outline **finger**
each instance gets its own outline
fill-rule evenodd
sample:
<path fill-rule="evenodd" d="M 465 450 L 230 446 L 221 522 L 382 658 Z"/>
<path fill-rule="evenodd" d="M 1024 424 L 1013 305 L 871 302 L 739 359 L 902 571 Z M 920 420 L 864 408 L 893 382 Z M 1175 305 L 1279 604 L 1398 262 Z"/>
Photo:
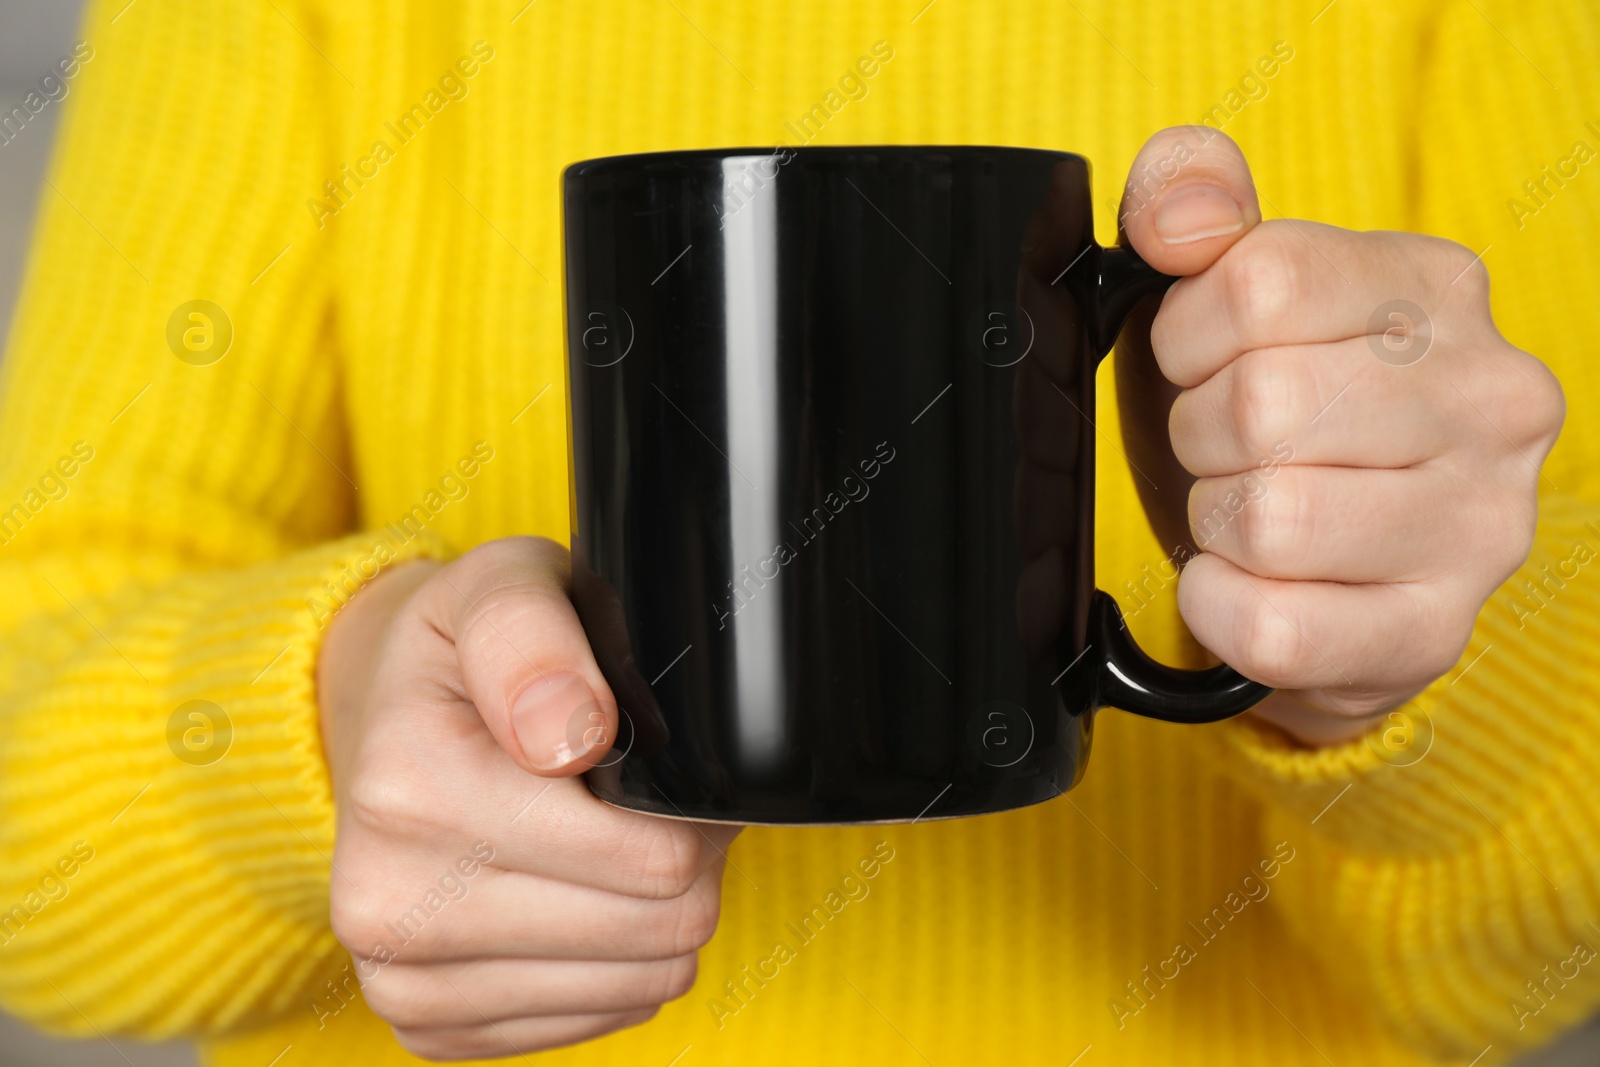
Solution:
<path fill-rule="evenodd" d="M 467 694 L 499 744 L 523 770 L 546 777 L 578 774 L 604 757 L 616 735 L 618 717 L 615 699 L 599 668 L 568 594 L 568 555 L 564 548 L 544 538 L 520 537 L 488 542 L 440 571 L 420 602 L 429 622 L 455 643 Z"/>
<path fill-rule="evenodd" d="M 459 874 L 473 879 L 479 866 L 527 873 L 645 899 L 667 899 L 683 895 L 712 863 L 721 861 L 742 826 L 663 818 L 618 808 L 598 800 L 580 778 L 540 779 L 523 772 L 482 730 L 465 737 L 440 740 L 430 751 L 451 773 L 430 773 L 431 768 L 374 779 L 350 796 L 346 814 L 364 826 L 384 831 L 376 835 L 340 835 L 335 862 L 380 870 L 379 886 L 409 884 L 416 871 L 432 871 L 441 849 L 459 846 Z M 417 706 L 411 721 L 441 722 L 449 716 L 443 704 Z M 464 701 L 454 700 L 464 716 L 476 714 Z M 469 855 L 467 846 L 474 840 L 482 844 Z"/>
<path fill-rule="evenodd" d="M 1443 455 L 1462 434 L 1459 399 L 1447 386 L 1441 396 L 1439 380 L 1377 359 L 1363 337 L 1334 343 L 1265 348 L 1247 352 L 1177 398 L 1170 413 L 1169 432 L 1173 450 L 1185 469 L 1200 478 L 1243 472 L 1277 463 L 1385 468 L 1409 467 Z"/>
<path fill-rule="evenodd" d="M 436 1030 L 395 1028 L 396 1039 L 412 1054 L 430 1060 L 484 1059 L 531 1052 L 584 1042 L 609 1033 L 645 1022 L 657 1014 L 658 1008 L 633 1012 L 548 1018 L 529 1018 L 457 1028 Z"/>
<path fill-rule="evenodd" d="M 1203 382 L 1246 351 L 1274 346 L 1331 342 L 1370 335 L 1387 340 L 1394 363 L 1416 362 L 1438 332 L 1450 326 L 1461 340 L 1492 332 L 1486 301 L 1475 300 L 1482 279 L 1468 283 L 1475 256 L 1461 245 L 1441 239 L 1384 231 L 1358 232 L 1312 222 L 1278 219 L 1256 225 L 1206 271 L 1172 285 L 1152 326 L 1151 345 L 1165 377 L 1186 388 Z"/>
<path fill-rule="evenodd" d="M 1415 691 L 1445 673 L 1465 649 L 1477 605 L 1463 610 L 1447 585 L 1346 585 L 1328 582 L 1293 582 L 1253 576 L 1209 551 L 1192 559 L 1183 569 L 1178 590 L 1180 614 L 1198 642 L 1250 679 L 1285 690 L 1321 690 L 1351 711 L 1368 712 L 1381 709 L 1394 691 Z M 1467 619 L 1464 627 L 1444 620 Z"/>
<path fill-rule="evenodd" d="M 1460 487 L 1440 473 L 1426 470 L 1369 470 L 1331 466 L 1281 466 L 1244 474 L 1199 479 L 1189 494 L 1190 532 L 1200 550 L 1216 554 L 1254 576 L 1292 581 L 1363 583 L 1421 581 L 1459 565 L 1460 555 L 1487 541 L 1492 531 L 1472 529 L 1476 510 L 1461 507 Z M 1440 527 L 1446 515 L 1451 516 L 1448 529 Z"/>
<path fill-rule="evenodd" d="M 510 812 L 505 831 L 495 836 L 495 868 L 538 875 L 640 899 L 671 899 L 686 894 L 702 874 L 723 860 L 742 826 L 664 818 L 617 808 L 598 800 L 581 781 L 536 782 L 516 781 L 517 771 L 504 766 L 501 811 Z"/>
<path fill-rule="evenodd" d="M 722 865 L 719 861 L 701 875 L 687 893 L 668 900 L 644 900 L 516 872 L 501 872 L 473 887 L 468 905 L 451 914 L 446 924 L 430 919 L 402 925 L 408 936 L 400 946 L 384 922 L 396 923 L 394 917 L 378 914 L 366 918 L 372 929 L 359 929 L 347 921 L 339 934 L 345 944 L 389 943 L 398 958 L 412 964 L 491 959 L 643 961 L 672 959 L 703 948 L 715 931 L 720 913 Z"/>
<path fill-rule="evenodd" d="M 1165 274 L 1189 275 L 1205 270 L 1262 220 L 1256 190 L 1243 153 L 1231 138 L 1208 126 L 1180 126 L 1161 130 L 1147 141 L 1132 163 L 1118 219 L 1124 238 L 1147 263 Z"/>
<path fill-rule="evenodd" d="M 414 1029 L 466 1028 L 509 1019 L 631 1012 L 655 1007 L 689 993 L 697 976 L 698 956 L 692 953 L 668 960 L 640 962 L 490 960 L 418 965 L 395 963 L 383 967 L 362 985 L 362 996 L 379 1016 Z"/>

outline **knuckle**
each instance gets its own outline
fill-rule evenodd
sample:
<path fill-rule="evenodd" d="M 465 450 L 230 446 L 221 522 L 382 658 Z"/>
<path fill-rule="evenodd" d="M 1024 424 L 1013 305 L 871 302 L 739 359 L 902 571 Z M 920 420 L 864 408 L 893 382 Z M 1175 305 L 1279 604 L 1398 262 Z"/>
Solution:
<path fill-rule="evenodd" d="M 1415 672 L 1428 684 L 1446 674 L 1460 659 L 1472 637 L 1478 612 L 1478 602 L 1463 594 L 1436 593 L 1419 601 L 1415 609 L 1420 622 L 1415 631 L 1425 636 L 1415 651 Z"/>
<path fill-rule="evenodd" d="M 1254 350 L 1239 357 L 1232 365 L 1232 419 L 1239 444 L 1247 455 L 1261 457 L 1269 455 L 1277 444 L 1286 438 L 1296 418 L 1297 384 L 1290 366 L 1267 350 Z"/>
<path fill-rule="evenodd" d="M 1444 280 L 1450 290 L 1457 298 L 1477 302 L 1486 301 L 1489 290 L 1489 273 L 1481 255 L 1464 245 L 1449 239 L 1431 236 L 1421 236 L 1417 239 L 1423 242 L 1433 263 L 1433 273 Z"/>
<path fill-rule="evenodd" d="M 718 894 L 714 891 L 692 894 L 682 898 L 675 909 L 670 949 L 672 956 L 680 956 L 696 952 L 709 943 L 717 928 L 720 916 L 720 902 Z"/>
<path fill-rule="evenodd" d="M 474 1040 L 457 1032 L 438 1031 L 421 1028 L 395 1026 L 393 1031 L 397 1040 L 405 1050 L 418 1058 L 432 1062 L 449 1062 L 471 1058 L 491 1051 L 488 1043 L 480 1039 Z M 498 1047 L 503 1050 L 505 1046 L 502 1042 Z"/>
<path fill-rule="evenodd" d="M 440 801 L 436 791 L 428 788 L 414 775 L 400 772 L 379 773 L 369 768 L 358 772 L 352 780 L 345 799 L 346 808 L 350 819 L 363 829 L 387 836 L 419 836 L 427 829 L 434 826 L 440 809 Z"/>
<path fill-rule="evenodd" d="M 1533 405 L 1546 429 L 1557 432 L 1565 420 L 1567 412 L 1567 401 L 1564 389 L 1555 373 L 1541 360 L 1529 354 L 1528 358 L 1534 366 L 1534 395 Z"/>
<path fill-rule="evenodd" d="M 1508 440 L 1515 441 L 1519 436 L 1526 413 L 1528 394 L 1518 367 L 1522 353 L 1511 346 L 1492 343 L 1482 351 L 1469 353 L 1460 363 L 1461 369 L 1452 382 L 1468 406 L 1464 409 L 1481 421 L 1475 428 L 1478 440 L 1496 450 L 1502 449 Z"/>
<path fill-rule="evenodd" d="M 1222 257 L 1224 300 L 1237 337 L 1247 349 L 1261 347 L 1286 340 L 1303 281 L 1303 270 L 1296 255 L 1286 244 L 1282 230 L 1270 223 L 1263 223 Z"/>
<path fill-rule="evenodd" d="M 472 654 L 482 657 L 493 651 L 511 635 L 536 634 L 549 627 L 545 622 L 542 602 L 524 576 L 508 574 L 479 591 L 464 612 L 463 626 L 456 640 Z"/>
<path fill-rule="evenodd" d="M 394 1026 L 392 1030 L 397 1041 L 406 1051 L 417 1058 L 437 1063 L 447 1058 L 443 1053 L 435 1036 L 426 1031 Z"/>
<path fill-rule="evenodd" d="M 1456 474 L 1443 491 L 1469 502 L 1458 509 L 1450 534 L 1470 564 L 1464 567 L 1448 558 L 1439 559 L 1431 569 L 1437 576 L 1454 580 L 1462 588 L 1473 588 L 1486 597 L 1525 565 L 1535 544 L 1539 514 L 1536 475 L 1524 455 L 1512 453 L 1492 467 L 1493 475 L 1486 477 L 1481 464 Z"/>
<path fill-rule="evenodd" d="M 384 973 L 363 985 L 362 996 L 370 1009 L 391 1026 L 417 1028 L 433 1022 L 437 1004 L 420 990 L 410 978 L 392 969 L 390 973 Z"/>
<path fill-rule="evenodd" d="M 632 838 L 624 844 L 623 854 L 630 857 L 631 873 L 642 895 L 657 899 L 671 899 L 683 897 L 695 886 L 702 857 L 702 841 L 692 828 L 677 822 L 662 826 L 643 825 L 634 831 Z"/>
<path fill-rule="evenodd" d="M 616 1028 L 621 1029 L 641 1025 L 650 1021 L 658 1015 L 661 1009 L 659 1005 L 627 1012 L 616 1019 Z"/>
<path fill-rule="evenodd" d="M 1394 705 L 1393 694 L 1374 690 L 1351 693 L 1334 689 L 1321 692 L 1317 703 L 1333 714 L 1345 719 L 1360 720 L 1372 719 Z"/>
<path fill-rule="evenodd" d="M 1539 358 L 1514 347 L 1505 368 L 1508 387 L 1493 392 L 1499 401 L 1496 413 L 1509 436 L 1523 445 L 1539 444 L 1546 449 L 1553 444 L 1566 417 L 1566 399 L 1564 391 L 1554 373 Z"/>
<path fill-rule="evenodd" d="M 1520 494 L 1501 508 L 1491 512 L 1485 524 L 1488 528 L 1480 534 L 1483 547 L 1481 556 L 1492 570 L 1491 577 L 1496 587 L 1513 575 L 1529 558 L 1535 541 L 1537 521 L 1537 500 L 1532 493 Z"/>
<path fill-rule="evenodd" d="M 673 959 L 664 967 L 658 984 L 651 999 L 658 1004 L 672 1001 L 688 994 L 694 986 L 698 973 L 698 953 L 693 953 Z"/>
<path fill-rule="evenodd" d="M 1189 279 L 1181 278 L 1167 292 L 1160 308 L 1151 323 L 1150 332 L 1151 351 L 1159 368 L 1168 379 L 1177 382 L 1183 377 L 1180 367 L 1181 340 L 1186 330 L 1186 315 L 1192 284 Z"/>
<path fill-rule="evenodd" d="M 1200 475 L 1210 451 L 1204 428 L 1193 389 L 1185 389 L 1175 400 L 1168 417 L 1168 435 L 1175 457 L 1184 468 L 1192 474 Z"/>
<path fill-rule="evenodd" d="M 517 564 L 526 558 L 529 538 L 510 537 L 490 540 L 474 546 L 451 563 L 450 569 L 462 575 L 478 575 L 491 574 Z"/>
<path fill-rule="evenodd" d="M 1254 474 L 1245 476 L 1243 482 L 1262 489 L 1259 493 L 1243 487 L 1247 502 L 1238 516 L 1239 541 L 1243 552 L 1252 562 L 1263 565 L 1279 577 L 1286 577 L 1306 557 L 1312 538 L 1311 510 L 1306 506 L 1304 494 L 1284 478 L 1279 485 L 1268 487 Z"/>
<path fill-rule="evenodd" d="M 337 940 L 353 953 L 362 954 L 374 944 L 383 940 L 382 901 L 373 895 L 345 887 L 340 878 L 334 878 L 330 891 L 329 908 L 330 926 Z"/>
<path fill-rule="evenodd" d="M 1188 518 L 1191 535 L 1202 549 L 1208 548 L 1215 539 L 1226 530 L 1231 518 L 1226 508 L 1226 494 L 1216 492 L 1213 486 L 1219 484 L 1209 479 L 1199 479 L 1191 490 L 1188 505 Z M 1199 579 L 1191 576 L 1186 579 L 1192 584 Z M 1185 568 L 1184 574 L 1197 573 Z"/>
<path fill-rule="evenodd" d="M 1245 618 L 1242 648 L 1243 670 L 1250 677 L 1277 688 L 1290 689 L 1305 688 L 1308 646 L 1296 625 L 1278 609 L 1261 597 Z"/>
<path fill-rule="evenodd" d="M 443 615 L 458 618 L 466 640 L 481 643 L 494 636 L 496 627 L 517 626 L 531 618 L 536 632 L 546 613 L 543 607 L 554 589 L 567 587 L 568 575 L 563 550 L 543 537 L 513 537 L 482 543 L 448 565 L 433 580 L 432 593 Z"/>
<path fill-rule="evenodd" d="M 564 579 L 568 572 L 570 558 L 565 547 L 549 538 L 541 536 L 521 535 L 500 538 L 484 542 L 474 547 L 453 561 L 447 569 L 466 577 L 493 580 L 495 576 L 504 573 L 519 575 L 529 571 L 548 572 Z"/>

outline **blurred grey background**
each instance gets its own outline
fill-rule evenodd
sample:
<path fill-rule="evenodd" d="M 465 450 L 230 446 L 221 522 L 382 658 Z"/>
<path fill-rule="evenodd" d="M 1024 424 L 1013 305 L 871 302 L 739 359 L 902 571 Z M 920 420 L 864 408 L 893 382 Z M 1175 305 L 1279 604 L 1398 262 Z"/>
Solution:
<path fill-rule="evenodd" d="M 10 142 L 0 146 L 0 338 L 8 331 L 39 191 L 52 140 L 64 109 L 72 106 L 70 93 L 60 106 L 51 105 Z M 55 58 L 69 51 L 76 38 L 81 0 L 0 0 L 0 112 L 18 104 Z M 48 1039 L 20 1022 L 0 1014 L 0 1065 L 29 1067 L 193 1067 L 197 1062 L 192 1048 L 182 1044 L 152 1045 L 123 1039 L 71 1042 Z M 1595 1067 L 1600 1064 L 1600 1023 L 1599 1019 L 1554 1047 L 1521 1062 L 1518 1067 Z"/>

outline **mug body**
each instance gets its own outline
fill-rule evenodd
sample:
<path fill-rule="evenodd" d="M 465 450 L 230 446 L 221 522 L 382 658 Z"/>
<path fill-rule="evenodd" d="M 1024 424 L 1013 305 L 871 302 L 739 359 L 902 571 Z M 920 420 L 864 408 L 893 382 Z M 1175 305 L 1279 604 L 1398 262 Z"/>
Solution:
<path fill-rule="evenodd" d="M 1085 655 L 1092 580 L 1096 270 L 1087 161 L 1073 154 L 1020 148 L 897 146 L 682 151 L 574 163 L 563 175 L 574 602 L 621 711 L 613 752 L 587 776 L 602 800 L 657 815 L 745 823 L 855 823 L 975 815 L 1047 800 L 1076 783 L 1088 754 L 1099 658 Z M 599 716 L 582 713 L 572 729 L 592 729 Z"/>

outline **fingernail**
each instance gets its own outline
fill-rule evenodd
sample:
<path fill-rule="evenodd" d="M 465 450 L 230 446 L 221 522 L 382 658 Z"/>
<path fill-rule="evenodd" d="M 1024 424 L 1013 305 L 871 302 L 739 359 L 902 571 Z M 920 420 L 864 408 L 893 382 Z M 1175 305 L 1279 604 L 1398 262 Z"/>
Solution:
<path fill-rule="evenodd" d="M 545 675 L 522 693 L 513 706 L 511 717 L 512 729 L 529 763 L 540 770 L 551 771 L 558 770 L 589 752 L 582 709 L 594 703 L 594 694 L 582 677 L 572 672 L 556 672 Z M 575 717 L 579 720 L 574 729 Z"/>
<path fill-rule="evenodd" d="M 1243 213 L 1237 203 L 1224 189 L 1208 184 L 1197 184 L 1182 188 L 1163 200 L 1154 218 L 1154 227 L 1158 236 L 1169 245 L 1183 244 L 1239 231 L 1244 225 Z"/>

